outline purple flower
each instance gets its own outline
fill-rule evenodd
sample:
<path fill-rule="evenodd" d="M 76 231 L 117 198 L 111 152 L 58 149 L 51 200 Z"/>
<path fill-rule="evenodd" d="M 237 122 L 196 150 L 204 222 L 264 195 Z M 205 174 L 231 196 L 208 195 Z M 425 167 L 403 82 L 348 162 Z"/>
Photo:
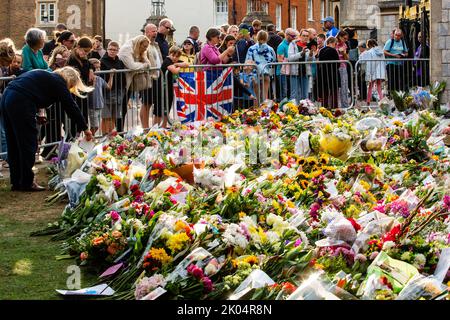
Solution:
<path fill-rule="evenodd" d="M 319 203 L 315 202 L 315 204 L 314 202 L 310 208 L 310 213 L 309 211 L 310 216 L 314 219 L 317 219 L 318 217 L 318 212 L 320 208 L 321 207 Z"/>
<path fill-rule="evenodd" d="M 302 243 L 302 239 L 300 238 L 296 240 L 294 244 L 294 247 L 297 247 L 301 245 Z"/>
<path fill-rule="evenodd" d="M 343 255 L 347 261 L 347 263 L 348 265 L 352 265 L 354 263 L 354 259 L 355 255 L 354 255 L 353 251 L 343 247 L 339 247 L 335 249 L 333 253 L 333 256 L 336 256 Z"/>
<path fill-rule="evenodd" d="M 392 213 L 403 216 L 405 218 L 407 218 L 410 214 L 410 213 L 407 202 L 403 200 L 399 200 L 392 203 L 391 202 L 390 208 Z"/>
<path fill-rule="evenodd" d="M 445 195 L 443 199 L 444 205 L 447 210 L 450 208 L 450 195 Z"/>
<path fill-rule="evenodd" d="M 204 287 L 204 291 L 207 293 L 211 292 L 213 289 L 213 284 L 210 278 L 206 277 L 203 277 L 201 280 L 202 284 L 203 282 Z"/>
<path fill-rule="evenodd" d="M 240 223 L 240 225 L 239 225 L 242 230 L 244 235 L 245 235 L 248 241 L 249 239 L 250 241 L 251 237 L 250 233 L 246 225 L 244 224 L 246 223 Z"/>

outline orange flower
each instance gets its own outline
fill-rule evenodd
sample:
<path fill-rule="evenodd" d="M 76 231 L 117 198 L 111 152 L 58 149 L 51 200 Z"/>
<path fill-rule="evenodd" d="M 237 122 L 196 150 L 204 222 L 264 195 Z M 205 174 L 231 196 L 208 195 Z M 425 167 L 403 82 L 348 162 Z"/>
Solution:
<path fill-rule="evenodd" d="M 113 234 L 111 234 L 114 239 L 118 239 L 122 237 L 122 233 L 119 231 L 116 230 L 111 233 Z"/>
<path fill-rule="evenodd" d="M 94 239 L 93 238 L 92 245 L 94 246 L 98 246 L 102 245 L 104 241 L 103 237 L 98 237 Z"/>
<path fill-rule="evenodd" d="M 114 255 L 118 252 L 120 248 L 118 244 L 114 243 L 112 243 L 109 247 L 108 245 L 107 251 L 110 255 Z"/>

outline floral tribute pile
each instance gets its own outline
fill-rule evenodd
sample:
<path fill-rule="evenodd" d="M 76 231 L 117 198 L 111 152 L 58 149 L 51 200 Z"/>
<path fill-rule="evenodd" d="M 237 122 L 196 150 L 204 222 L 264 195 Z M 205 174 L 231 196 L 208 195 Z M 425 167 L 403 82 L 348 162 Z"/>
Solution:
<path fill-rule="evenodd" d="M 66 151 L 56 162 L 60 173 L 53 181 L 60 193 L 49 201 L 59 199 L 61 194 L 68 194 L 70 202 L 59 221 L 45 231 L 54 234 L 54 239 L 64 239 L 63 254 L 77 259 L 80 264 L 101 275 L 100 280 L 115 290 L 114 299 L 275 299 L 279 300 L 314 299 L 375 299 L 379 300 L 408 299 L 448 299 L 450 252 L 450 159 L 447 145 L 450 121 L 430 111 L 420 110 L 395 111 L 388 116 L 381 113 L 350 110 L 343 115 L 316 107 L 310 101 L 301 101 L 299 105 L 266 103 L 257 108 L 236 112 L 218 122 L 195 123 L 190 125 L 175 124 L 170 130 L 153 129 L 146 133 L 131 133 L 126 136 L 110 136 L 88 153 Z M 81 168 L 68 170 L 74 154 L 84 160 Z M 64 170 L 66 179 L 60 179 Z"/>

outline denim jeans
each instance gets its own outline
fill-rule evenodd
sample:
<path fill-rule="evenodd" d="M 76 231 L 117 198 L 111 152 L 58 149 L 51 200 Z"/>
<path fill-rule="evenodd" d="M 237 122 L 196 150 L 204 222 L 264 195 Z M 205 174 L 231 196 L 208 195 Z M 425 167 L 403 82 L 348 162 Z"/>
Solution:
<path fill-rule="evenodd" d="M 300 89 L 299 95 L 301 99 L 299 100 L 303 100 L 308 98 L 309 84 L 309 79 L 306 75 L 304 76 L 299 76 L 299 91 Z"/>
<path fill-rule="evenodd" d="M 341 87 L 339 91 L 341 106 L 341 108 L 347 108 L 349 107 L 348 90 L 349 89 L 348 82 L 348 75 L 347 68 L 341 66 L 339 69 L 341 81 Z"/>
<path fill-rule="evenodd" d="M 290 100 L 295 100 L 298 104 L 301 99 L 300 79 L 300 77 L 295 75 L 291 75 L 290 78 L 290 88 L 291 92 L 290 96 Z"/>
<path fill-rule="evenodd" d="M 280 96 L 279 100 L 281 101 L 286 98 L 288 97 L 288 93 L 287 82 L 288 84 L 287 77 L 289 76 L 283 75 L 279 75 L 280 81 Z"/>

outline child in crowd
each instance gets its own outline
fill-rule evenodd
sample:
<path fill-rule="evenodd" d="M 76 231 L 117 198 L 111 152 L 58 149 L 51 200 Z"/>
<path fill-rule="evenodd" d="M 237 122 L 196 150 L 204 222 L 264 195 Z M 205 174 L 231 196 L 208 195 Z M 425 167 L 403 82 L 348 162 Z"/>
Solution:
<path fill-rule="evenodd" d="M 248 90 L 250 94 L 244 93 L 245 107 L 245 108 L 249 108 L 255 98 L 254 98 L 256 95 L 255 91 L 256 92 L 255 88 L 257 88 L 257 80 L 255 75 L 256 67 L 249 66 L 251 65 L 255 65 L 257 64 L 253 61 L 249 60 L 245 62 L 248 66 L 243 67 L 243 71 L 240 75 L 240 80 L 243 86 Z"/>
<path fill-rule="evenodd" d="M 234 95 L 233 100 L 234 108 L 238 110 L 250 108 L 254 100 L 256 100 L 254 93 L 253 86 L 256 82 L 252 74 L 251 76 L 252 68 L 250 67 L 244 67 L 244 73 L 240 73 L 240 67 L 234 67 L 233 72 L 233 87 Z M 247 81 L 245 83 L 244 79 Z"/>
<path fill-rule="evenodd" d="M 21 54 L 20 52 L 16 52 L 15 56 L 11 64 L 3 69 L 3 77 L 14 76 L 18 76 L 24 73 L 22 66 L 23 59 Z"/>
<path fill-rule="evenodd" d="M 174 86 L 173 85 L 177 75 L 180 73 L 183 68 L 188 68 L 189 64 L 186 62 L 179 62 L 182 54 L 182 49 L 176 46 L 172 46 L 169 50 L 169 54 L 164 60 L 162 64 L 161 71 L 164 76 L 168 70 L 167 81 L 170 88 Z M 168 104 L 170 110 L 174 99 L 174 90 L 168 90 Z M 167 125 L 167 116 L 164 116 L 163 123 L 161 124 L 164 129 Z"/>
<path fill-rule="evenodd" d="M 93 135 L 97 132 L 100 126 L 101 111 L 104 106 L 104 90 L 111 90 L 113 84 L 114 74 L 113 72 L 109 78 L 108 84 L 102 77 L 94 76 L 94 88 L 95 88 L 90 97 L 89 112 L 89 117 L 90 129 Z M 88 61 L 95 69 L 95 71 L 100 71 L 101 65 L 100 61 L 96 58 L 92 58 Z"/>
<path fill-rule="evenodd" d="M 54 49 L 49 60 L 49 67 L 54 71 L 61 68 L 65 67 L 70 57 L 71 53 L 65 46 L 61 45 Z"/>

